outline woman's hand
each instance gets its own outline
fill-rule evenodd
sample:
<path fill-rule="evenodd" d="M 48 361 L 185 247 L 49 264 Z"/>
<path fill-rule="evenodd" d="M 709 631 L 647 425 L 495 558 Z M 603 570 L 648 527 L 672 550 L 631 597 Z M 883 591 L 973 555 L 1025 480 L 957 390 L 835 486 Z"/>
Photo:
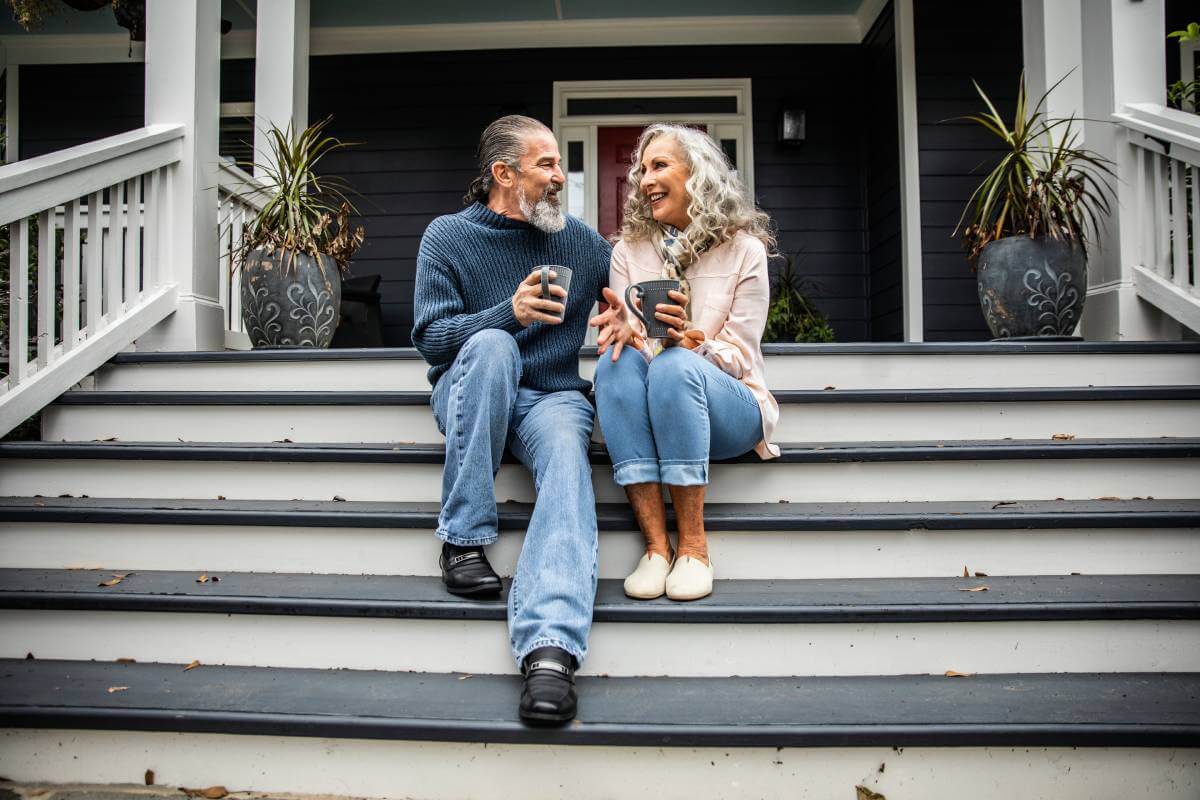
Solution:
<path fill-rule="evenodd" d="M 684 314 L 684 308 L 688 302 L 688 297 L 681 292 L 672 290 L 667 294 L 676 304 L 659 303 L 656 307 L 655 318 L 668 325 L 667 338 L 663 342 L 663 347 L 680 345 L 688 349 L 694 349 L 706 339 L 703 330 L 689 329 L 689 324 Z"/>
<path fill-rule="evenodd" d="M 613 345 L 612 362 L 617 361 L 624 346 L 628 345 L 640 349 L 643 343 L 642 339 L 627 322 L 622 301 L 610 288 L 605 287 L 602 293 L 609 308 L 589 320 L 589 326 L 601 328 L 597 339 L 598 355 L 604 353 L 609 345 Z"/>

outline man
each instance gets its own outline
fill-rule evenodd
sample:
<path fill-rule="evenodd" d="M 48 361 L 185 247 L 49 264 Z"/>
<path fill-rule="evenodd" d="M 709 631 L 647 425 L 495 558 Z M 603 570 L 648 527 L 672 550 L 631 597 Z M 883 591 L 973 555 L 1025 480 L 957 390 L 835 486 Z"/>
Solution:
<path fill-rule="evenodd" d="M 519 711 L 524 720 L 559 723 L 575 717 L 574 672 L 585 655 L 596 588 L 597 530 L 588 451 L 594 411 L 586 396 L 590 384 L 578 376 L 578 358 L 591 308 L 606 283 L 611 246 L 580 220 L 563 215 L 558 196 L 565 182 L 558 146 L 551 131 L 535 119 L 513 115 L 495 121 L 481 134 L 478 177 L 471 183 L 462 212 L 437 218 L 425 230 L 419 249 L 414 300 L 413 342 L 429 364 L 434 416 L 447 442 L 438 533 L 443 542 L 440 563 L 444 583 L 454 595 L 497 596 L 502 587 L 482 548 L 498 539 L 494 484 L 505 446 L 532 472 L 538 494 L 508 598 L 508 621 L 513 654 L 525 676 Z M 569 292 L 551 284 L 549 298 L 543 298 L 540 265 L 562 265 L 573 269 Z"/>

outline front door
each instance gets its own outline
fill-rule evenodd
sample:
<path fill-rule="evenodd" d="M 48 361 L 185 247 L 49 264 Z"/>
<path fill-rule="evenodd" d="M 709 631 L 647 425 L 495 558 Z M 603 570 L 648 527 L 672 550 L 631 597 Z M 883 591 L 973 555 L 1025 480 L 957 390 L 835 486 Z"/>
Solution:
<path fill-rule="evenodd" d="M 623 210 L 627 191 L 626 178 L 636 151 L 638 138 L 644 129 L 640 126 L 625 126 L 621 127 L 601 127 L 597 129 L 598 185 L 598 231 L 608 239 L 620 231 L 623 219 Z"/>

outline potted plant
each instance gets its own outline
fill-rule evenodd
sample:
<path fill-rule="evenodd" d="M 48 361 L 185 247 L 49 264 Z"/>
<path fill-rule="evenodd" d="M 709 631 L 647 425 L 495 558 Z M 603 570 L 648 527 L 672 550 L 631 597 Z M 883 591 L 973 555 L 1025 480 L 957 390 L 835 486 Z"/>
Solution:
<path fill-rule="evenodd" d="M 1101 215 L 1109 213 L 1111 192 L 1107 182 L 1113 175 L 1108 159 L 1079 146 L 1078 133 L 1073 131 L 1075 117 L 1051 119 L 1042 110 L 1049 91 L 1028 111 L 1023 74 L 1018 89 L 1013 125 L 1010 129 L 979 85 L 974 84 L 987 108 L 985 113 L 964 118 L 980 124 L 1004 143 L 1005 153 L 970 198 L 954 234 L 966 225 L 962 238 L 977 271 L 979 302 L 994 338 L 1070 337 L 1081 319 L 1086 292 L 1086 250 L 1089 234 L 1098 230 Z"/>
<path fill-rule="evenodd" d="M 827 343 L 834 341 L 834 333 L 826 318 L 805 294 L 805 281 L 797 279 L 793 269 L 794 261 L 792 256 L 784 255 L 784 264 L 773 282 L 772 300 L 769 306 L 767 320 L 762 341 L 769 343 Z"/>
<path fill-rule="evenodd" d="M 244 326 L 254 348 L 305 347 L 328 347 L 338 323 L 341 294 L 341 276 L 365 236 L 361 225 L 351 230 L 347 220 L 354 207 L 344 195 L 345 183 L 338 178 L 316 174 L 316 166 L 325 155 L 348 145 L 323 133 L 331 118 L 325 118 L 296 135 L 289 126 L 286 131 L 274 126 L 267 132 L 271 155 L 253 187 L 267 195 L 266 203 L 245 228 L 235 254 L 235 269 L 241 268 L 240 288 Z"/>

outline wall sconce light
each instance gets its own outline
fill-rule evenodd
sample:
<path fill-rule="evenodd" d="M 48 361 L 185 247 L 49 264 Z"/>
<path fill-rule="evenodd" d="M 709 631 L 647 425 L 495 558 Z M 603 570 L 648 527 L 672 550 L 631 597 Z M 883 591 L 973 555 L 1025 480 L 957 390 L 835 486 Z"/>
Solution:
<path fill-rule="evenodd" d="M 796 145 L 803 143 L 805 139 L 806 121 L 806 113 L 803 109 L 785 108 L 781 112 L 779 120 L 778 139 L 779 144 Z"/>

